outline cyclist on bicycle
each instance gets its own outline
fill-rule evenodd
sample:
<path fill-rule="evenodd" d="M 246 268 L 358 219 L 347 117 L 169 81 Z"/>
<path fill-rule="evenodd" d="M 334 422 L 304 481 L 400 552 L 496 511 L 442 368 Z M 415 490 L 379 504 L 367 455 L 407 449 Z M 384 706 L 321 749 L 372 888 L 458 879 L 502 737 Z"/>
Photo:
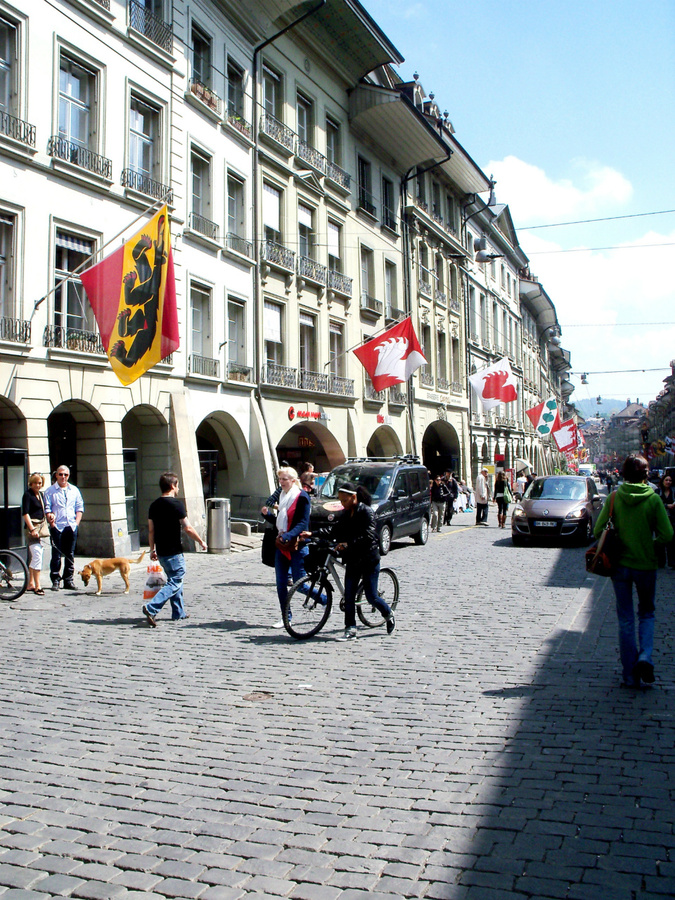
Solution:
<path fill-rule="evenodd" d="M 341 552 L 345 563 L 345 631 L 341 640 L 351 640 L 356 638 L 356 596 L 359 585 L 362 579 L 367 600 L 381 613 L 386 622 L 387 633 L 391 634 L 395 628 L 395 619 L 392 611 L 377 592 L 380 567 L 380 555 L 371 497 L 363 486 L 347 482 L 339 487 L 338 498 L 343 507 L 332 529 L 332 536 L 338 543 L 336 549 Z"/>

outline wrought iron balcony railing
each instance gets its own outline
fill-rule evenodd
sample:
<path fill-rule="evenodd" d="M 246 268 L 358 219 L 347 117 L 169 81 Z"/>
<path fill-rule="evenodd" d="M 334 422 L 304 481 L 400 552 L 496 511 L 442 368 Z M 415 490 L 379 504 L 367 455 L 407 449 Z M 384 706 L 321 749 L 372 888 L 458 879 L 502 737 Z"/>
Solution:
<path fill-rule="evenodd" d="M 346 190 L 351 190 L 351 177 L 348 173 L 335 163 L 327 160 L 326 165 L 326 174 L 329 179 Z"/>
<path fill-rule="evenodd" d="M 82 146 L 57 135 L 49 138 L 47 151 L 50 156 L 66 161 L 109 180 L 112 180 L 112 161 Z"/>
<path fill-rule="evenodd" d="M 235 128 L 251 141 L 253 136 L 251 123 L 246 120 L 236 109 L 231 103 L 228 107 L 227 122 Z"/>
<path fill-rule="evenodd" d="M 221 113 L 222 102 L 220 97 L 209 87 L 196 79 L 192 79 L 190 86 L 190 92 L 219 116 Z"/>
<path fill-rule="evenodd" d="M 138 32 L 168 53 L 172 53 L 173 45 L 173 35 L 172 26 L 166 23 L 161 19 L 152 14 L 145 6 L 136 0 L 129 0 L 129 24 L 132 29 Z"/>
<path fill-rule="evenodd" d="M 81 352 L 104 355 L 105 351 L 98 333 L 62 326 L 51 325 L 46 327 L 44 333 L 44 346 L 50 348 L 66 349 Z"/>
<path fill-rule="evenodd" d="M 327 393 L 329 388 L 329 376 L 325 374 L 300 369 L 298 373 L 298 387 L 301 389 L 316 392 Z"/>
<path fill-rule="evenodd" d="M 450 387 L 452 393 L 457 394 L 462 394 L 462 386 L 461 382 L 457 381 L 452 381 Z"/>
<path fill-rule="evenodd" d="M 365 292 L 362 292 L 361 297 L 361 310 L 379 315 L 381 315 L 383 311 L 383 306 L 382 302 L 376 299 Z"/>
<path fill-rule="evenodd" d="M 383 205 L 382 214 L 382 225 L 394 232 L 397 232 L 398 228 L 397 218 L 393 210 Z"/>
<path fill-rule="evenodd" d="M 474 331 L 470 331 L 470 339 L 473 343 L 478 344 L 480 340 L 478 333 Z"/>
<path fill-rule="evenodd" d="M 191 353 L 188 357 L 188 373 L 191 374 L 216 378 L 220 378 L 220 362 L 219 360 Z"/>
<path fill-rule="evenodd" d="M 405 314 L 404 310 L 400 309 L 392 304 L 387 304 L 386 307 L 385 318 L 389 321 L 398 321 L 403 318 Z"/>
<path fill-rule="evenodd" d="M 358 193 L 358 208 L 364 211 L 374 217 L 377 215 L 376 207 L 373 201 L 373 197 L 372 193 L 362 186 L 359 186 Z"/>
<path fill-rule="evenodd" d="M 386 398 L 386 391 L 376 391 L 372 383 L 368 382 L 364 386 L 364 395 L 365 399 L 373 401 L 383 402 Z"/>
<path fill-rule="evenodd" d="M 444 291 L 437 288 L 434 292 L 434 297 L 436 304 L 445 307 L 447 304 L 447 297 Z"/>
<path fill-rule="evenodd" d="M 352 293 L 352 278 L 344 275 L 336 270 L 330 269 L 328 272 L 328 288 L 351 297 Z"/>
<path fill-rule="evenodd" d="M 110 0 L 95 0 L 97 3 L 107 10 L 110 11 Z"/>
<path fill-rule="evenodd" d="M 295 252 L 286 248 L 282 245 L 271 241 L 263 241 L 261 251 L 262 260 L 290 271 L 294 269 Z"/>
<path fill-rule="evenodd" d="M 458 313 L 460 312 L 460 304 L 458 300 L 456 299 L 451 299 L 450 302 L 449 306 L 451 311 Z"/>
<path fill-rule="evenodd" d="M 336 375 L 330 375 L 329 393 L 336 395 L 350 397 L 354 397 L 354 381 L 355 380 Z"/>
<path fill-rule="evenodd" d="M 272 138 L 280 144 L 293 151 L 296 137 L 294 132 L 287 126 L 270 114 L 265 112 L 261 115 L 259 128 L 260 132 Z"/>
<path fill-rule="evenodd" d="M 316 169 L 323 173 L 326 172 L 327 159 L 311 145 L 305 141 L 298 139 L 296 142 L 296 155 L 301 159 L 308 163 Z"/>
<path fill-rule="evenodd" d="M 419 197 L 415 198 L 415 205 L 419 208 L 423 210 L 424 212 L 428 212 L 428 206 L 427 202 Z"/>
<path fill-rule="evenodd" d="M 5 112 L 0 112 L 0 133 L 27 145 L 31 147 L 35 147 L 36 139 L 36 127 Z"/>
<path fill-rule="evenodd" d="M 247 257 L 252 258 L 253 246 L 251 242 L 232 232 L 228 232 L 226 237 L 227 247 L 231 250 Z"/>
<path fill-rule="evenodd" d="M 214 241 L 218 241 L 218 225 L 205 217 L 192 212 L 189 215 L 188 223 L 191 230 L 200 234 Z"/>
<path fill-rule="evenodd" d="M 261 376 L 261 381 L 266 384 L 284 387 L 294 388 L 297 387 L 297 369 L 270 363 L 268 364 L 262 367 Z"/>
<path fill-rule="evenodd" d="M 227 371 L 227 376 L 229 380 L 239 381 L 243 382 L 252 383 L 253 379 L 253 372 L 252 368 L 235 362 L 228 362 Z"/>
<path fill-rule="evenodd" d="M 429 372 L 422 368 L 420 371 L 420 381 L 423 386 L 428 387 L 434 387 L 434 378 L 433 373 Z"/>
<path fill-rule="evenodd" d="M 399 389 L 391 386 L 388 390 L 389 392 L 389 400 L 390 404 L 402 406 L 406 404 L 407 401 L 406 394 Z"/>
<path fill-rule="evenodd" d="M 324 266 L 305 256 L 299 256 L 297 260 L 297 274 L 301 277 L 306 278 L 315 282 L 325 285 L 327 281 L 327 267 Z"/>
<path fill-rule="evenodd" d="M 419 291 L 427 295 L 427 296 L 431 296 L 432 292 L 431 287 L 431 283 L 422 277 L 420 276 L 418 283 Z"/>
<path fill-rule="evenodd" d="M 442 226 L 444 222 L 442 215 L 436 206 L 434 207 L 431 214 L 433 220 Z"/>
<path fill-rule="evenodd" d="M 449 390 L 450 385 L 449 380 L 445 378 L 440 376 L 436 376 L 436 384 L 437 390 L 445 392 Z"/>
<path fill-rule="evenodd" d="M 128 187 L 154 198 L 158 200 L 163 200 L 171 206 L 173 203 L 173 193 L 172 189 L 142 173 L 127 168 L 122 170 L 121 177 L 121 182 L 122 186 Z"/>
<path fill-rule="evenodd" d="M 29 344 L 31 340 L 31 321 L 19 319 L 3 316 L 0 319 L 0 340 L 17 343 Z"/>

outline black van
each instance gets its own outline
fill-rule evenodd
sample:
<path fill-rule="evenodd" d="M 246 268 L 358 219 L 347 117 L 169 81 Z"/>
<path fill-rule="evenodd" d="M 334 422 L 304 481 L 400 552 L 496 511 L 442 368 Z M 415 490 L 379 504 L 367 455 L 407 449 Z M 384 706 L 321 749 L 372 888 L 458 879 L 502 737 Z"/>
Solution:
<path fill-rule="evenodd" d="M 339 485 L 349 482 L 363 485 L 372 496 L 372 506 L 375 513 L 381 554 L 386 555 L 389 551 L 392 539 L 412 535 L 416 544 L 425 545 L 428 539 L 430 512 L 430 488 L 428 472 L 416 456 L 390 458 L 361 458 L 349 459 L 343 464 L 333 469 L 312 499 L 311 527 L 319 527 L 332 521 L 342 508 L 338 498 Z"/>

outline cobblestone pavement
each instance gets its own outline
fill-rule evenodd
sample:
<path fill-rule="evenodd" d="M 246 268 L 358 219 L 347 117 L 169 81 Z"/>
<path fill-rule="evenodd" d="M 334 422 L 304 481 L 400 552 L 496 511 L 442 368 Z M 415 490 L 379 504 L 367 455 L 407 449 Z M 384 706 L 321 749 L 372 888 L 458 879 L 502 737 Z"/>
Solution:
<path fill-rule="evenodd" d="M 323 900 L 389 897 L 645 900 L 675 896 L 675 838 L 673 832 L 675 626 L 672 601 L 675 572 L 660 572 L 655 687 L 639 692 L 620 690 L 611 584 L 585 577 L 581 549 L 511 548 L 508 532 L 496 529 L 491 507 L 491 528 L 472 528 L 467 514 L 422 548 L 401 541 L 386 559 L 398 572 L 403 588 L 394 635 L 361 629 L 355 643 L 336 642 L 342 623 L 335 613 L 321 636 L 301 643 L 269 627 L 278 617 L 272 570 L 263 568 L 255 551 L 225 558 L 200 554 L 188 556 L 187 622 L 171 623 L 167 606 L 153 630 L 140 615 L 145 566 L 133 568 L 131 596 L 122 596 L 119 575 L 106 578 L 101 598 L 90 589 L 27 598 L 0 607 L 0 897 L 191 898 L 286 897 Z"/>

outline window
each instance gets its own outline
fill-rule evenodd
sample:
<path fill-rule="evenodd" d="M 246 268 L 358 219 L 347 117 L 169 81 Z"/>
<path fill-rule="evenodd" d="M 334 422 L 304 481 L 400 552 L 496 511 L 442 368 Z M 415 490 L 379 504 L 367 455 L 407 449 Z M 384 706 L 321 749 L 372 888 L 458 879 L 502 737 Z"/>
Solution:
<path fill-rule="evenodd" d="M 192 25 L 192 49 L 193 53 L 192 76 L 193 83 L 201 84 L 209 88 L 212 88 L 211 40 L 198 26 Z"/>
<path fill-rule="evenodd" d="M 266 65 L 263 68 L 263 106 L 266 113 L 278 119 L 282 119 L 282 84 L 280 76 Z"/>
<path fill-rule="evenodd" d="M 330 358 L 330 371 L 332 375 L 342 377 L 344 376 L 345 368 L 344 329 L 341 323 L 330 322 L 329 346 Z"/>
<path fill-rule="evenodd" d="M 198 151 L 193 150 L 191 156 L 192 180 L 192 215 L 209 220 L 211 216 L 211 159 Z"/>
<path fill-rule="evenodd" d="M 57 287 L 55 292 L 54 319 L 55 326 L 71 330 L 83 331 L 91 333 L 96 331 L 94 315 L 79 278 L 74 278 Z M 56 236 L 55 279 L 58 284 L 71 273 L 80 268 L 94 252 L 94 242 L 66 232 L 58 230 Z"/>
<path fill-rule="evenodd" d="M 446 194 L 446 224 L 453 233 L 456 233 L 457 229 L 457 207 L 455 199 L 451 194 Z"/>
<path fill-rule="evenodd" d="M 312 258 L 313 248 L 313 210 L 306 206 L 299 204 L 298 211 L 298 252 L 301 257 Z"/>
<path fill-rule="evenodd" d="M 328 256 L 329 268 L 331 271 L 342 272 L 341 254 L 342 238 L 342 230 L 340 225 L 329 220 L 327 233 L 328 243 Z"/>
<path fill-rule="evenodd" d="M 445 290 L 444 265 L 444 261 L 442 255 L 436 253 L 435 260 L 435 270 L 436 286 L 439 291 L 444 292 Z"/>
<path fill-rule="evenodd" d="M 211 320 L 211 289 L 193 284 L 191 288 L 191 348 L 193 354 L 205 358 L 212 358 Z"/>
<path fill-rule="evenodd" d="M 327 116 L 326 123 L 326 157 L 329 162 L 337 165 L 341 165 L 341 150 L 340 125 Z"/>
<path fill-rule="evenodd" d="M 300 369 L 307 372 L 316 372 L 316 320 L 314 316 L 301 312 L 299 321 L 300 343 Z"/>
<path fill-rule="evenodd" d="M 461 366 L 460 347 L 460 342 L 458 338 L 453 337 L 451 340 L 451 351 L 452 357 L 451 361 L 452 371 L 452 381 L 457 384 L 461 384 L 460 364 Z"/>
<path fill-rule="evenodd" d="M 136 174 L 153 179 L 159 179 L 159 133 L 160 113 L 158 109 L 146 103 L 132 94 L 130 105 L 129 162 L 129 168 Z"/>
<path fill-rule="evenodd" d="M 501 284 L 502 288 L 504 288 L 506 283 L 505 279 L 506 275 L 505 271 L 505 267 L 503 264 L 501 267 Z"/>
<path fill-rule="evenodd" d="M 472 335 L 477 333 L 479 329 L 476 316 L 477 317 L 475 288 L 470 285 L 469 292 L 469 310 L 470 326 Z"/>
<path fill-rule="evenodd" d="M 508 321 L 508 314 L 505 309 L 502 314 L 502 336 L 501 347 L 506 354 L 507 348 Z"/>
<path fill-rule="evenodd" d="M 363 299 L 367 299 L 372 298 L 374 293 L 373 272 L 373 252 L 362 246 L 360 256 L 361 292 Z"/>
<path fill-rule="evenodd" d="M 17 112 L 17 28 L 5 19 L 0 18 L 0 112 L 16 116 Z M 6 130 L 0 122 L 0 131 Z"/>
<path fill-rule="evenodd" d="M 373 202 L 372 191 L 372 170 L 370 162 L 359 155 L 357 162 L 358 180 L 358 193 L 359 191 L 358 204 L 359 208 L 367 212 L 372 215 L 376 215 L 376 209 Z"/>
<path fill-rule="evenodd" d="M 296 105 L 297 125 L 297 133 L 299 140 L 311 145 L 313 142 L 313 103 L 302 94 L 298 92 Z"/>
<path fill-rule="evenodd" d="M 485 295 L 481 293 L 480 298 L 480 335 L 483 343 L 487 343 L 489 339 L 487 311 L 487 303 Z"/>
<path fill-rule="evenodd" d="M 228 172 L 227 179 L 227 230 L 230 235 L 234 235 L 240 237 L 245 237 L 246 233 L 245 214 L 245 184 L 240 178 Z"/>
<path fill-rule="evenodd" d="M 447 368 L 446 345 L 446 336 L 444 332 L 437 332 L 437 355 L 436 359 L 437 367 L 437 377 L 443 379 L 447 379 Z"/>
<path fill-rule="evenodd" d="M 229 300 L 228 303 L 228 363 L 244 365 L 246 361 L 245 334 L 245 307 L 243 303 Z"/>
<path fill-rule="evenodd" d="M 434 218 L 442 222 L 441 188 L 437 182 L 432 182 L 432 213 Z"/>
<path fill-rule="evenodd" d="M 385 260 L 385 298 L 387 315 L 391 316 L 398 313 L 397 290 L 397 286 L 396 265 Z"/>
<path fill-rule="evenodd" d="M 429 267 L 429 252 L 426 244 L 422 242 L 419 248 L 419 275 L 420 289 L 428 293 L 431 289 Z"/>
<path fill-rule="evenodd" d="M 244 72 L 241 67 L 231 60 L 228 59 L 227 68 L 227 78 L 228 82 L 227 89 L 228 115 L 244 117 Z"/>
<path fill-rule="evenodd" d="M 492 312 L 492 342 L 495 346 L 499 345 L 499 308 L 497 303 L 493 301 Z"/>
<path fill-rule="evenodd" d="M 425 174 L 421 170 L 418 166 L 416 180 L 417 201 L 426 209 L 426 193 Z"/>
<path fill-rule="evenodd" d="M 266 242 L 281 243 L 282 238 L 281 231 L 281 191 L 267 183 L 263 183 L 263 188 L 262 207 L 264 234 Z"/>
<path fill-rule="evenodd" d="M 13 274 L 14 238 L 16 225 L 15 218 L 0 211 L 0 316 L 12 318 L 15 314 L 13 291 L 14 278 Z"/>
<path fill-rule="evenodd" d="M 283 365 L 282 326 L 282 309 L 281 305 L 270 301 L 264 301 L 264 320 L 263 324 L 265 348 L 265 354 L 266 364 Z"/>
<path fill-rule="evenodd" d="M 382 221 L 384 226 L 392 230 L 396 230 L 396 205 L 393 182 L 386 178 L 382 178 L 382 210 L 383 216 Z"/>
<path fill-rule="evenodd" d="M 95 133 L 96 129 L 95 114 L 96 90 L 96 74 L 62 53 L 60 61 L 59 102 L 58 127 L 59 137 L 83 149 L 95 149 L 96 143 Z"/>

